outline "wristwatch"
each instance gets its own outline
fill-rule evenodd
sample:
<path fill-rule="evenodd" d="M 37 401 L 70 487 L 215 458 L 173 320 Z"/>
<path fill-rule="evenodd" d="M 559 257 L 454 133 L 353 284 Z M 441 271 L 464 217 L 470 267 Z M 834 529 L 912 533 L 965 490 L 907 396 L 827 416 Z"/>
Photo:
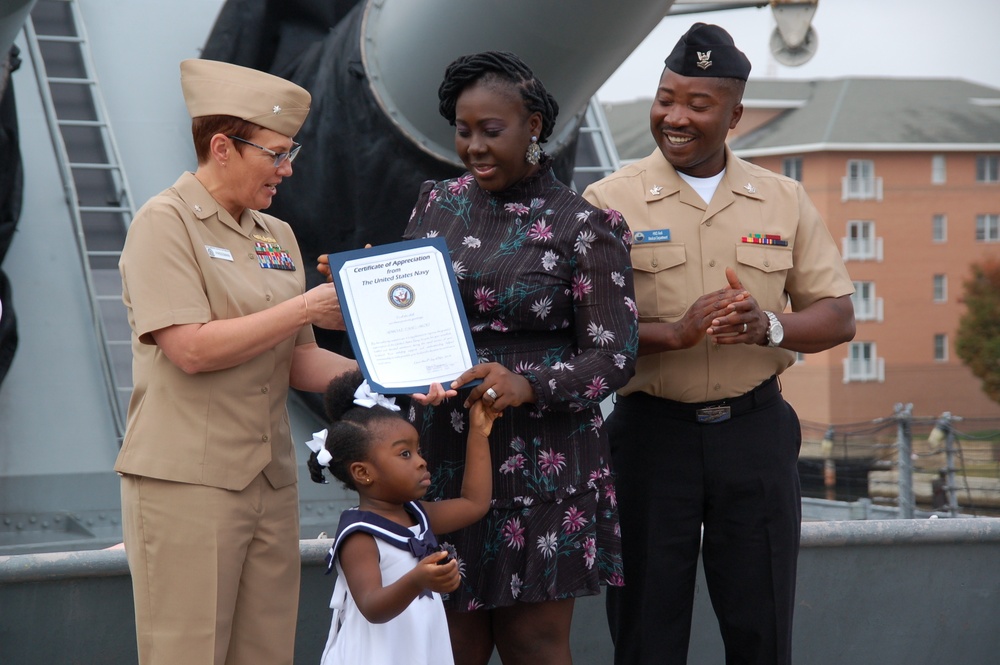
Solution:
<path fill-rule="evenodd" d="M 766 333 L 767 347 L 779 347 L 782 341 L 784 333 L 782 324 L 773 312 L 767 311 L 763 313 L 768 317 L 769 323 Z"/>

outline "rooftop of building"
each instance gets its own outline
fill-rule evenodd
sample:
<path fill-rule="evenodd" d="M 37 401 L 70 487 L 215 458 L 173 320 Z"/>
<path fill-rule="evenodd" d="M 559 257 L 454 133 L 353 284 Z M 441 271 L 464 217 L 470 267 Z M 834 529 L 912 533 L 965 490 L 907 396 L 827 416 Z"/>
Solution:
<path fill-rule="evenodd" d="M 730 138 L 732 148 L 747 157 L 787 151 L 810 152 L 825 150 L 917 150 L 940 149 L 969 150 L 1000 150 L 1000 89 L 958 79 L 860 78 L 853 77 L 804 81 L 750 79 L 744 95 L 744 119 Z M 648 121 L 651 98 L 604 105 L 608 121 L 622 160 L 627 162 L 644 157 L 655 148 Z"/>

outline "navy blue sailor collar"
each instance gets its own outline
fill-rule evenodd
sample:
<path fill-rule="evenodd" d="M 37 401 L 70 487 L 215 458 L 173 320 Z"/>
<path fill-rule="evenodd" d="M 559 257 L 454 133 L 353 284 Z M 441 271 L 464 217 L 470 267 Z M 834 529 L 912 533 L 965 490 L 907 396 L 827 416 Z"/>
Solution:
<path fill-rule="evenodd" d="M 425 511 L 418 502 L 406 502 L 404 509 L 418 521 L 420 534 L 415 537 L 412 530 L 375 513 L 354 508 L 342 512 L 334 542 L 326 557 L 327 569 L 326 574 L 330 574 L 333 568 L 337 550 L 347 537 L 356 532 L 367 533 L 401 550 L 408 551 L 419 560 L 439 549 L 437 540 L 430 528 L 429 521 Z"/>

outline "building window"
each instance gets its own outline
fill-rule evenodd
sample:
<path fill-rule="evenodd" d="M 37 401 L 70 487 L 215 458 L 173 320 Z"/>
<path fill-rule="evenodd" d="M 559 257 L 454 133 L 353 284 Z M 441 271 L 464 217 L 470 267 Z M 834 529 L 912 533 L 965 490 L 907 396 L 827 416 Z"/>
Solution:
<path fill-rule="evenodd" d="M 884 381 L 884 360 L 877 357 L 875 343 L 871 342 L 851 342 L 849 346 L 849 352 L 848 357 L 844 359 L 844 382 Z"/>
<path fill-rule="evenodd" d="M 943 362 L 948 360 L 948 348 L 947 335 L 943 334 L 934 334 L 934 360 L 937 361 Z"/>
<path fill-rule="evenodd" d="M 938 303 L 947 302 L 947 276 L 942 274 L 937 274 L 933 276 L 933 298 L 934 302 Z"/>
<path fill-rule="evenodd" d="M 802 158 L 798 157 L 784 159 L 782 163 L 783 173 L 786 176 L 800 182 L 802 181 L 802 171 L 803 169 Z"/>
<path fill-rule="evenodd" d="M 845 260 L 881 260 L 881 239 L 875 237 L 875 222 L 866 220 L 850 220 L 847 226 L 847 234 L 844 240 L 843 253 Z"/>
<path fill-rule="evenodd" d="M 855 200 L 882 200 L 882 179 L 874 176 L 874 162 L 870 160 L 847 160 L 847 173 L 842 182 L 842 200 Z"/>
<path fill-rule="evenodd" d="M 994 155 L 982 155 L 977 157 L 976 170 L 976 181 L 982 183 L 995 183 L 1000 182 L 1000 156 Z"/>
<path fill-rule="evenodd" d="M 854 306 L 855 318 L 858 321 L 882 321 L 882 300 L 875 297 L 875 284 L 871 281 L 853 281 L 855 291 L 851 298 Z"/>
<path fill-rule="evenodd" d="M 976 223 L 976 240 L 986 242 L 996 242 L 1000 241 L 1000 215 L 993 214 L 987 215 L 978 215 Z"/>
<path fill-rule="evenodd" d="M 947 219 L 946 215 L 940 214 L 934 214 L 932 222 L 932 240 L 936 243 L 943 243 L 947 241 Z"/>
<path fill-rule="evenodd" d="M 944 155 L 934 155 L 932 158 L 932 184 L 944 184 L 946 181 L 946 161 Z"/>

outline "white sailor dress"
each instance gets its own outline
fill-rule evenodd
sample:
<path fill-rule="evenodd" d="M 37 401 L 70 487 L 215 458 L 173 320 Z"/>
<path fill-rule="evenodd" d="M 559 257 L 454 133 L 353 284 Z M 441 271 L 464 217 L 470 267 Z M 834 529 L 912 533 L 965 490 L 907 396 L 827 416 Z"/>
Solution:
<path fill-rule="evenodd" d="M 417 665 L 441 665 L 454 663 L 444 608 L 440 594 L 426 590 L 419 596 L 398 616 L 383 624 L 372 624 L 361 614 L 349 589 L 337 554 L 338 548 L 347 536 L 359 531 L 373 535 L 378 549 L 383 587 L 393 583 L 415 567 L 420 560 L 437 549 L 437 542 L 429 527 L 427 515 L 417 501 L 406 504 L 407 510 L 419 523 L 409 529 L 370 512 L 353 509 L 342 512 L 336 537 L 327 557 L 328 573 L 336 566 L 337 578 L 330 606 L 333 611 L 331 627 L 320 665 L 395 665 L 402 663 Z"/>

